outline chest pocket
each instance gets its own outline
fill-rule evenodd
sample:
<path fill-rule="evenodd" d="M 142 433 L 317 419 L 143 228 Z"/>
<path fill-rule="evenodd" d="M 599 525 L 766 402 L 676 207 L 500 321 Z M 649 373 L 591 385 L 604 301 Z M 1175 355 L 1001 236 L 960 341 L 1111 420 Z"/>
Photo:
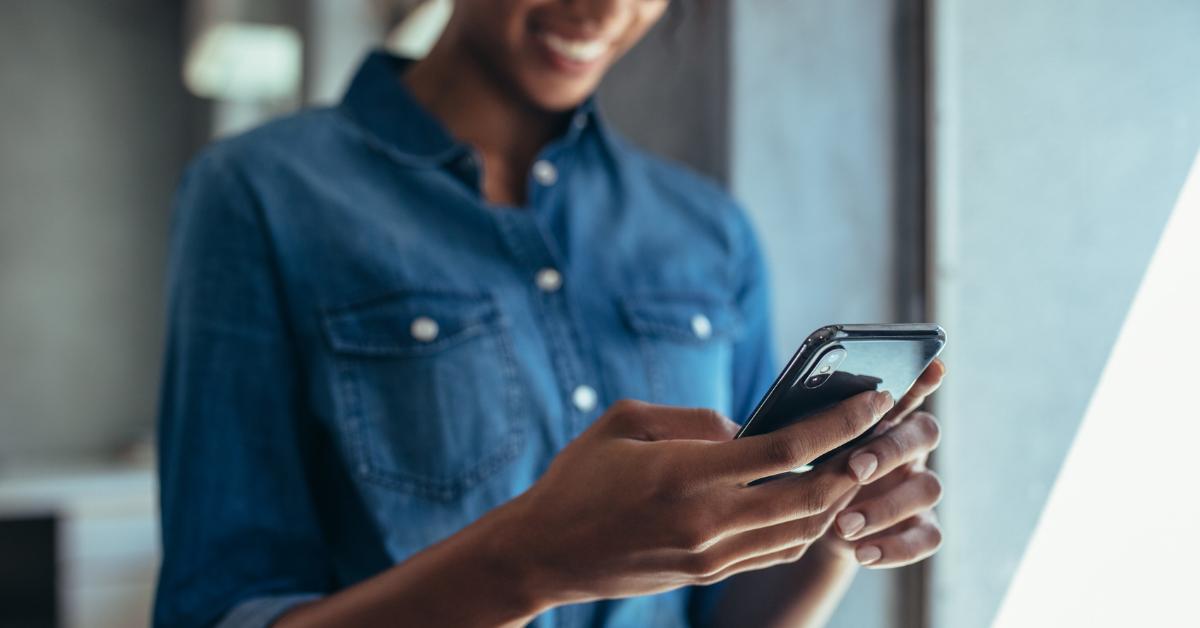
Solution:
<path fill-rule="evenodd" d="M 335 357 L 337 384 L 337 426 L 357 474 L 363 479 L 418 496 L 439 501 L 452 501 L 520 456 L 524 441 L 519 417 L 525 416 L 525 390 L 518 378 L 510 335 L 497 303 L 491 296 L 438 292 L 405 292 L 327 312 L 322 323 Z"/>
<path fill-rule="evenodd" d="M 731 412 L 733 344 L 742 326 L 741 316 L 730 303 L 708 295 L 667 293 L 640 293 L 623 297 L 620 303 L 622 314 L 628 327 L 635 336 L 645 365 L 653 402 L 671 405 L 713 408 L 727 415 Z"/>

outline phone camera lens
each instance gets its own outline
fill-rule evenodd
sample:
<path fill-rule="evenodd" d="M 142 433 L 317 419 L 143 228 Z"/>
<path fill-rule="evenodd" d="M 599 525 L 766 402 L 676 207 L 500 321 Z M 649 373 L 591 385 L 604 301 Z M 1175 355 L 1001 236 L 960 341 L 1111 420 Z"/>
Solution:
<path fill-rule="evenodd" d="M 822 385 L 829 379 L 830 375 L 828 372 L 811 376 L 805 380 L 805 387 L 810 388 L 816 388 Z"/>

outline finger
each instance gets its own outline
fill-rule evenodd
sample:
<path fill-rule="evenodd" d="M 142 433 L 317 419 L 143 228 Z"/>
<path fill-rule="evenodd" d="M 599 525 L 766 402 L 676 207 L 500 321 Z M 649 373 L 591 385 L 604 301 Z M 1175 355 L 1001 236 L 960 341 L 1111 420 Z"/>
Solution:
<path fill-rule="evenodd" d="M 749 558 L 735 563 L 715 572 L 695 574 L 693 584 L 702 585 L 709 585 L 714 584 L 740 573 L 765 569 L 783 564 L 793 563 L 802 558 L 812 543 L 805 543 L 790 547 L 768 554 Z"/>
<path fill-rule="evenodd" d="M 942 485 L 937 475 L 930 471 L 923 471 L 913 475 L 892 490 L 882 495 L 863 501 L 837 515 L 836 530 L 839 536 L 848 540 L 856 540 L 887 529 L 904 521 L 921 512 L 931 509 L 942 499 Z"/>
<path fill-rule="evenodd" d="M 873 568 L 887 568 L 903 566 L 917 562 L 933 554 L 940 548 L 943 538 L 942 532 L 932 511 L 927 511 L 904 522 L 894 530 L 888 530 L 862 542 L 856 548 L 855 555 L 860 564 Z"/>
<path fill-rule="evenodd" d="M 683 440 L 730 441 L 740 427 L 713 409 L 664 406 L 626 399 L 614 403 L 605 414 L 605 429 L 618 436 L 642 441 Z"/>
<path fill-rule="evenodd" d="M 715 446 L 712 453 L 713 469 L 740 482 L 749 482 L 802 467 L 821 455 L 853 439 L 874 425 L 894 405 L 890 393 L 868 391 L 850 398 L 826 410 L 770 433 L 738 439 Z"/>
<path fill-rule="evenodd" d="M 925 369 L 910 388 L 883 420 L 888 423 L 896 423 L 922 405 L 926 398 L 939 388 L 946 373 L 946 366 L 939 358 L 935 358 Z"/>
<path fill-rule="evenodd" d="M 816 469 L 800 474 L 791 474 L 757 485 L 737 489 L 737 498 L 730 501 L 731 511 L 725 517 L 734 530 L 743 531 L 766 527 L 817 515 L 829 511 L 837 512 L 854 497 L 860 485 L 844 471 L 844 452 L 829 465 L 819 465 Z"/>
<path fill-rule="evenodd" d="M 710 561 L 723 568 L 746 559 L 775 553 L 798 545 L 810 543 L 824 535 L 833 523 L 834 519 L 853 499 L 858 490 L 858 486 L 852 486 L 849 491 L 836 500 L 828 509 L 815 515 L 787 521 L 738 533 L 723 539 L 705 550 L 703 559 Z"/>
<path fill-rule="evenodd" d="M 849 470 L 859 482 L 867 483 L 884 476 L 900 466 L 916 461 L 924 460 L 932 450 L 936 448 L 940 441 L 940 425 L 934 416 L 925 412 L 917 412 L 896 426 L 851 452 L 848 462 Z"/>

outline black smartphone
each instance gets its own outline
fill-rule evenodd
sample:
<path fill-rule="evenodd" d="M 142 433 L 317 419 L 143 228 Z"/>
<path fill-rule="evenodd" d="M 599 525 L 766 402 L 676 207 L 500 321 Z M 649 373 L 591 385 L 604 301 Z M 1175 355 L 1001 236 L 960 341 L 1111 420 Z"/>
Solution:
<path fill-rule="evenodd" d="M 807 338 L 739 431 L 737 438 L 767 433 L 806 418 L 852 396 L 867 391 L 889 391 L 898 402 L 943 348 L 946 340 L 945 332 L 934 324 L 880 324 L 876 325 L 833 325 L 820 328 Z M 874 427 L 852 441 L 817 458 L 809 466 L 815 465 L 868 439 L 874 431 Z"/>

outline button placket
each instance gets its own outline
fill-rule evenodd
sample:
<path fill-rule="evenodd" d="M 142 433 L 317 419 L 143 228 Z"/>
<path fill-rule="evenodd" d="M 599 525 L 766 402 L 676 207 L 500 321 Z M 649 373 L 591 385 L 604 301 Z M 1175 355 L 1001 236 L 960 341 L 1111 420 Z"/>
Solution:
<path fill-rule="evenodd" d="M 535 212 L 512 213 L 495 215 L 509 251 L 528 274 L 534 289 L 535 314 L 550 356 L 564 403 L 563 446 L 590 424 L 590 414 L 599 406 L 601 382 L 589 368 L 591 357 L 581 330 L 567 300 L 567 291 L 562 289 L 567 280 Z"/>

